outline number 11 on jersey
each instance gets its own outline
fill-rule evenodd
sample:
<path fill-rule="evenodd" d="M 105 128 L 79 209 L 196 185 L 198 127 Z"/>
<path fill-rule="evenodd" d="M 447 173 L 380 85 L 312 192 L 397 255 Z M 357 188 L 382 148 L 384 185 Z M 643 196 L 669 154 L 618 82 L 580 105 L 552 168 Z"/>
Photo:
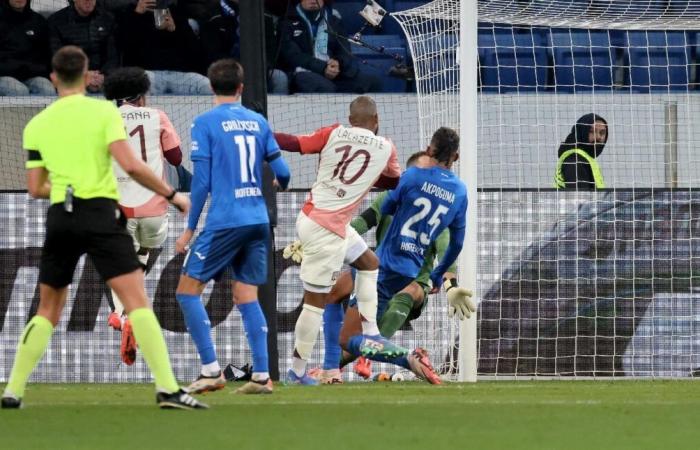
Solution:
<path fill-rule="evenodd" d="M 239 158 L 241 174 L 241 182 L 246 183 L 250 181 L 252 183 L 256 183 L 255 175 L 254 171 L 256 155 L 255 147 L 256 145 L 256 141 L 255 136 L 248 136 L 238 135 L 234 137 L 234 142 L 237 144 L 239 152 Z"/>

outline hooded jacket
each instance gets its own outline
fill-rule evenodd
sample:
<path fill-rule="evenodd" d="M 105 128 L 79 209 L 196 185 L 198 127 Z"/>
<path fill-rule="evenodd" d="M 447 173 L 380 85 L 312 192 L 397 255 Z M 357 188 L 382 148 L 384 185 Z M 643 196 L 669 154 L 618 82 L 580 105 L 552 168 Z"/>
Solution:
<path fill-rule="evenodd" d="M 605 142 L 594 145 L 588 142 L 588 137 L 591 129 L 597 120 L 607 124 L 606 120 L 597 114 L 591 113 L 580 117 L 572 128 L 570 133 L 565 140 L 560 146 L 558 152 L 559 159 L 566 152 L 570 150 L 577 149 L 583 151 L 591 157 L 595 159 L 603 152 L 605 146 Z M 590 164 L 582 157 L 577 154 L 572 154 L 563 161 L 561 172 L 567 189 L 588 190 L 595 190 L 595 179 Z"/>
<path fill-rule="evenodd" d="M 317 25 L 323 20 L 327 21 L 328 35 L 328 45 L 327 52 L 329 57 L 337 60 L 340 64 L 340 72 L 342 76 L 351 78 L 357 75 L 359 67 L 352 57 L 349 44 L 337 36 L 348 36 L 341 21 L 329 6 L 324 6 L 321 11 L 317 12 L 304 13 L 306 18 L 301 17 L 295 8 L 290 9 L 285 19 L 281 21 L 280 27 L 281 49 L 281 65 L 286 71 L 293 72 L 298 67 L 323 75 L 326 67 L 327 62 L 314 56 L 314 47 L 315 37 L 309 27 L 308 22 Z"/>
<path fill-rule="evenodd" d="M 89 59 L 89 70 L 98 70 L 105 73 L 119 65 L 119 58 L 115 40 L 116 28 L 116 23 L 113 15 L 102 7 L 99 1 L 93 11 L 88 17 L 83 17 L 78 14 L 71 0 L 69 5 L 50 16 L 48 20 L 49 26 L 51 52 L 55 53 L 58 49 L 66 45 L 75 45 L 83 49 Z"/>
<path fill-rule="evenodd" d="M 49 72 L 49 62 L 50 58 L 49 49 L 48 26 L 45 18 L 31 9 L 31 2 L 28 0 L 23 12 L 17 12 L 10 8 L 8 0 L 0 0 L 0 76 L 10 76 L 21 81 L 38 76 L 46 77 Z"/>

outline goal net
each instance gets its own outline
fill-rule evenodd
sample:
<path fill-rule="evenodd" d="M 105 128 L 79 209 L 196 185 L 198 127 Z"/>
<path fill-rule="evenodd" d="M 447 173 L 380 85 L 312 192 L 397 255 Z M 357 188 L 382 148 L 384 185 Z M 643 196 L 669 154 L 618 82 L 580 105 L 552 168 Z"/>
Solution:
<path fill-rule="evenodd" d="M 576 1 L 570 0 L 478 1 L 478 61 L 459 61 L 459 11 L 469 1 L 438 0 L 394 15 L 407 34 L 416 73 L 422 143 L 436 126 L 459 123 L 460 105 L 454 94 L 469 95 L 451 72 L 462 70 L 478 72 L 478 195 L 478 203 L 472 199 L 469 206 L 479 211 L 477 247 L 464 249 L 478 254 L 478 374 L 482 377 L 681 377 L 694 376 L 700 364 L 700 334 L 698 288 L 698 195 L 695 188 L 699 164 L 695 149 L 700 137 L 693 120 L 700 111 L 696 70 L 698 1 Z M 554 189 L 559 156 L 573 147 L 586 153 L 600 168 L 598 191 L 584 190 L 592 176 L 574 163 L 573 182 L 565 185 L 568 189 Z M 608 137 L 604 146 L 589 133 L 592 122 L 606 120 Z"/>

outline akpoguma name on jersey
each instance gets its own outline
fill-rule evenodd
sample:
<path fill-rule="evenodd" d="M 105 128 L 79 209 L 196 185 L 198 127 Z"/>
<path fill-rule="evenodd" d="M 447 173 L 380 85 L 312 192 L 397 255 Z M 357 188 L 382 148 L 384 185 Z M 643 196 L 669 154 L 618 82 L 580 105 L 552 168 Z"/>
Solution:
<path fill-rule="evenodd" d="M 253 197 L 257 197 L 262 196 L 261 190 L 257 187 L 247 187 L 243 188 L 235 189 L 235 198 Z"/>
<path fill-rule="evenodd" d="M 424 249 L 414 243 L 410 242 L 401 242 L 400 249 L 403 251 L 412 253 L 416 253 L 422 256 L 424 255 Z"/>
<path fill-rule="evenodd" d="M 424 182 L 421 188 L 421 191 L 454 204 L 455 197 L 454 193 L 428 182 Z"/>
<path fill-rule="evenodd" d="M 240 131 L 259 132 L 260 130 L 259 124 L 257 121 L 237 120 L 228 120 L 221 123 L 222 127 L 225 132 L 234 131 Z"/>

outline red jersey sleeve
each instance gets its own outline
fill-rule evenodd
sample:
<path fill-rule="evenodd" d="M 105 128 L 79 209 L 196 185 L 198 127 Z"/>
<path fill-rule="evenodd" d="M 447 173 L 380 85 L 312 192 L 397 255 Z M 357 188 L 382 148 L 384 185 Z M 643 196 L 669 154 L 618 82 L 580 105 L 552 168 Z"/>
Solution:
<path fill-rule="evenodd" d="M 381 175 L 391 178 L 398 178 L 401 174 L 401 170 L 398 159 L 398 153 L 396 148 L 393 142 L 389 141 L 391 145 L 391 153 L 389 159 L 385 168 Z"/>
<path fill-rule="evenodd" d="M 310 134 L 298 136 L 298 139 L 302 154 L 320 153 L 327 143 L 333 130 L 337 128 L 340 124 L 334 124 L 330 126 L 321 128 Z"/>

